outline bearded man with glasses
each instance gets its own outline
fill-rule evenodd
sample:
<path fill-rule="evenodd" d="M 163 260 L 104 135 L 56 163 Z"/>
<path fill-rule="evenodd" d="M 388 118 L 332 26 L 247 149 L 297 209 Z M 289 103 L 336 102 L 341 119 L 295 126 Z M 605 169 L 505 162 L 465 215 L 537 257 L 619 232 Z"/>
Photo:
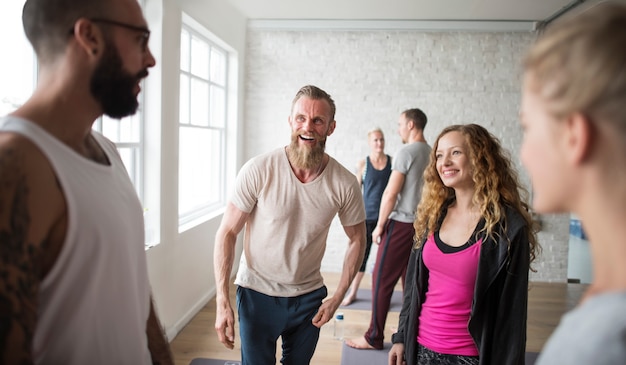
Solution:
<path fill-rule="evenodd" d="M 149 31 L 137 0 L 26 0 L 23 10 L 24 30 L 37 55 L 40 69 L 38 86 L 28 101 L 14 112 L 0 120 L 0 364 L 173 364 L 173 359 L 152 304 L 144 245 L 143 210 L 114 143 L 92 130 L 93 122 L 103 114 L 113 118 L 121 118 L 136 113 L 141 81 L 156 62 L 148 47 Z"/>

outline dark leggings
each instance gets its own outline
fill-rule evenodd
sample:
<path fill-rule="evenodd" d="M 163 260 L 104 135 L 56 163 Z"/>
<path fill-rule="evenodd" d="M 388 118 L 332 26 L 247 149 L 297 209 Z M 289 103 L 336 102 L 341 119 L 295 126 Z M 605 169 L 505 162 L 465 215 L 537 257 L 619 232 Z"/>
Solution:
<path fill-rule="evenodd" d="M 417 364 L 422 365 L 479 365 L 479 356 L 469 356 L 459 355 L 443 354 L 436 352 L 425 347 L 418 343 L 418 359 Z"/>

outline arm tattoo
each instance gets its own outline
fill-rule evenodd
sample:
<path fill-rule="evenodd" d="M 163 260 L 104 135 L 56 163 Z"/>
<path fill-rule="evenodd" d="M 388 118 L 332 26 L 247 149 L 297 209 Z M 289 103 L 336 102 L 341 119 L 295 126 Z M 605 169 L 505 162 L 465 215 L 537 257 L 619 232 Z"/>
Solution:
<path fill-rule="evenodd" d="M 9 148 L 0 150 L 0 363 L 30 363 L 31 359 L 31 347 L 36 320 L 36 305 L 39 282 L 36 258 L 38 247 L 32 242 L 28 242 L 28 233 L 30 229 L 31 219 L 28 204 L 29 191 L 26 174 L 23 168 L 24 162 L 23 155 L 14 149 Z"/>

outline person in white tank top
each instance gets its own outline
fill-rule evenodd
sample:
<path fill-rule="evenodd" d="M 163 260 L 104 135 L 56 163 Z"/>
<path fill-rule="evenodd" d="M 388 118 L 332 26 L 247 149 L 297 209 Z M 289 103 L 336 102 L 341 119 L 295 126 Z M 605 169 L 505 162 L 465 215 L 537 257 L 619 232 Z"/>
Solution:
<path fill-rule="evenodd" d="M 150 32 L 137 0 L 26 0 L 23 10 L 24 30 L 35 51 L 39 64 L 38 87 L 24 105 L 0 120 L 0 331 L 0 364 L 173 364 L 173 357 L 152 305 L 144 245 L 143 220 L 141 205 L 114 144 L 92 129 L 93 122 L 103 114 L 116 118 L 135 114 L 138 104 L 139 84 L 156 62 L 147 45 Z"/>

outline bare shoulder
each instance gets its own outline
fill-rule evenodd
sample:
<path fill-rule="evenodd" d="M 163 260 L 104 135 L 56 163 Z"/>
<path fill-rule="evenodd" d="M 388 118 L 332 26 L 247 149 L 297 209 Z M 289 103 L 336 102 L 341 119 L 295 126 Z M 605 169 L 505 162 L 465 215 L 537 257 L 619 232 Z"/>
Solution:
<path fill-rule="evenodd" d="M 363 175 L 365 168 L 365 159 L 362 159 L 357 162 L 356 170 L 355 175 L 359 184 L 362 184 L 363 182 Z"/>
<path fill-rule="evenodd" d="M 38 246 L 49 242 L 55 232 L 56 225 L 64 220 L 66 211 L 65 199 L 57 178 L 48 159 L 37 146 L 27 138 L 15 133 L 0 133 L 0 232 L 16 239 L 21 237 L 23 241 Z"/>
<path fill-rule="evenodd" d="M 56 259 L 65 235 L 66 219 L 65 201 L 53 171 L 46 157 L 30 140 L 15 133 L 1 132 L 0 137 L 0 302 L 7 304 L 0 313 L 0 322 L 7 324 L 6 330 L 0 331 L 0 357 L 10 363 L 18 363 L 27 362 L 31 359 L 30 348 L 36 322 L 38 293 L 40 282 Z M 9 349 L 10 353 L 1 353 Z"/>
<path fill-rule="evenodd" d="M 365 168 L 366 160 L 364 159 L 362 159 L 358 161 L 356 167 L 356 171 L 357 175 L 362 175 L 363 172 Z"/>

